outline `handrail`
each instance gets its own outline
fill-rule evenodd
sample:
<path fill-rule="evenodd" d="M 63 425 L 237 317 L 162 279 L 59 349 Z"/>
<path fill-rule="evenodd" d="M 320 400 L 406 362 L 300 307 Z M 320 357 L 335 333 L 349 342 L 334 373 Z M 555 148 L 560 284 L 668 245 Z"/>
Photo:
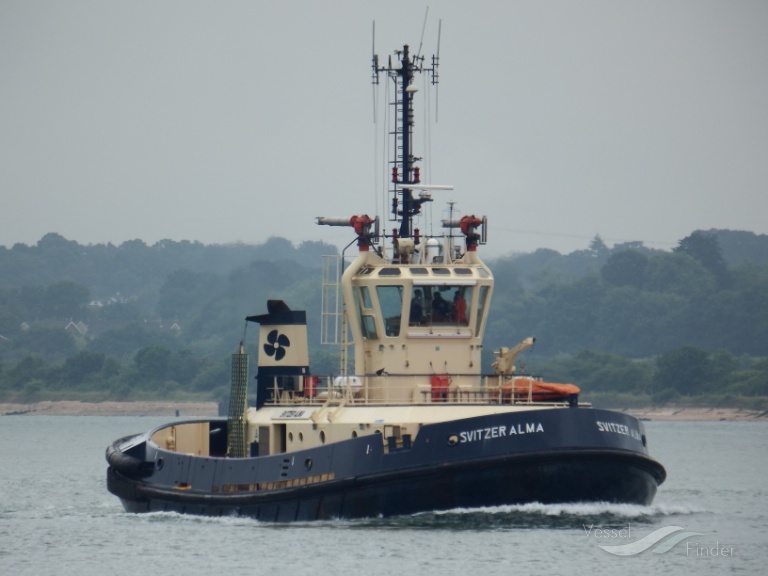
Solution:
<path fill-rule="evenodd" d="M 561 400 L 535 401 L 530 383 L 526 395 L 516 394 L 503 386 L 512 381 L 511 376 L 492 374 L 450 374 L 450 385 L 438 391 L 433 380 L 436 374 L 389 374 L 385 373 L 358 376 L 300 376 L 295 389 L 281 388 L 277 377 L 267 391 L 270 395 L 264 405 L 281 406 L 310 405 L 322 406 L 342 402 L 348 405 L 462 405 L 521 405 L 554 406 L 572 405 L 573 400 L 565 397 Z"/>

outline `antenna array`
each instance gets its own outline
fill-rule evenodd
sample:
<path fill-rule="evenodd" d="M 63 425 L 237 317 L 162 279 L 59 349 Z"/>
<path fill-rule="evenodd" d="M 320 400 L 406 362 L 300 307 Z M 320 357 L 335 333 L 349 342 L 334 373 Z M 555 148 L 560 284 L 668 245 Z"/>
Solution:
<path fill-rule="evenodd" d="M 413 155 L 413 133 L 414 121 L 413 98 L 418 89 L 413 83 L 415 76 L 422 73 L 429 74 L 432 85 L 438 85 L 439 47 L 440 32 L 438 32 L 438 49 L 436 55 L 431 56 L 431 63 L 426 63 L 426 58 L 419 53 L 412 55 L 408 45 L 394 52 L 396 59 L 393 64 L 392 54 L 388 58 L 386 65 L 382 65 L 375 51 L 375 21 L 373 32 L 372 82 L 374 86 L 379 84 L 381 75 L 385 74 L 395 85 L 393 108 L 393 128 L 390 135 L 394 144 L 394 153 L 391 162 L 391 192 L 392 197 L 391 220 L 400 222 L 399 230 L 393 232 L 394 237 L 409 238 L 414 236 L 412 225 L 413 218 L 419 214 L 423 203 L 431 201 L 430 194 L 420 194 L 418 198 L 414 198 L 413 189 L 420 189 L 420 169 L 415 163 L 423 159 Z"/>

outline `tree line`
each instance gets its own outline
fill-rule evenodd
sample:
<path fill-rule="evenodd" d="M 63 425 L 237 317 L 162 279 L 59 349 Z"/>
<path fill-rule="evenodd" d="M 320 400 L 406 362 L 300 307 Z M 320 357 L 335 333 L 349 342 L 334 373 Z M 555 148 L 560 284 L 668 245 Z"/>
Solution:
<path fill-rule="evenodd" d="M 768 356 L 768 265 L 749 261 L 729 265 L 720 248 L 717 235 L 695 231 L 670 252 L 646 249 L 640 246 L 621 246 L 609 249 L 597 238 L 587 250 L 553 258 L 545 251 L 496 261 L 497 297 L 488 335 L 493 342 L 506 331 L 523 329 L 538 337 L 543 355 L 575 354 L 584 349 L 598 350 L 633 358 L 651 357 L 680 346 L 691 345 L 710 351 L 725 349 L 737 355 Z"/>
<path fill-rule="evenodd" d="M 0 247 L 0 401 L 78 398 L 83 399 L 224 398 L 228 392 L 229 358 L 243 336 L 245 315 L 265 312 L 266 299 L 279 298 L 308 313 L 312 370 L 320 375 L 338 372 L 337 350 L 319 346 L 320 286 L 323 254 L 336 254 L 337 248 L 317 241 L 296 245 L 277 237 L 259 245 L 206 245 L 165 240 L 150 246 L 138 240 L 117 245 L 82 245 L 50 233 L 33 246 Z M 533 335 L 538 344 L 521 359 L 527 369 L 555 380 L 577 383 L 588 394 L 630 394 L 660 402 L 698 395 L 759 398 L 768 394 L 768 238 L 745 232 L 697 231 L 680 241 L 672 251 L 652 250 L 637 242 L 608 247 L 597 236 L 586 249 L 563 255 L 548 249 L 489 260 L 496 282 L 485 342 L 483 364 L 490 370 L 494 350 Z"/>

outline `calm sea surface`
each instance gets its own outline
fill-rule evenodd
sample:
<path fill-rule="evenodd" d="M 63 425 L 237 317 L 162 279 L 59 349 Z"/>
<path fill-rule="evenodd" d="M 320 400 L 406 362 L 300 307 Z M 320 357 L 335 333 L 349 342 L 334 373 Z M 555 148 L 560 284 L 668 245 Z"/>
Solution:
<path fill-rule="evenodd" d="M 768 561 L 768 423 L 693 422 L 646 422 L 651 451 L 667 468 L 669 476 L 651 507 L 600 504 L 512 506 L 478 510 L 462 510 L 389 519 L 273 525 L 242 518 L 211 519 L 171 514 L 130 515 L 124 512 L 118 500 L 106 491 L 104 449 L 114 439 L 165 422 L 170 418 L 0 416 L 0 575 L 150 575 L 268 574 L 272 576 L 343 574 L 385 575 L 412 573 L 424 576 L 460 574 L 502 575 L 525 574 L 765 574 Z M 666 526 L 678 526 L 697 533 L 660 554 L 652 548 L 633 556 L 614 556 L 599 546 L 630 544 Z"/>

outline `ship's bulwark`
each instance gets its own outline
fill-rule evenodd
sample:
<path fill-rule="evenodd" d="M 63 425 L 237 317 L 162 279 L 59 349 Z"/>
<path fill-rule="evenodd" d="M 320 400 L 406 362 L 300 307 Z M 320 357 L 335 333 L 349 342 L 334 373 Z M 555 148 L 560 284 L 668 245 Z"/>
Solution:
<path fill-rule="evenodd" d="M 499 414 L 424 426 L 410 447 L 385 451 L 378 435 L 362 437 L 306 451 L 255 458 L 236 459 L 195 457 L 163 451 L 148 456 L 162 460 L 162 467 L 146 479 L 134 479 L 111 466 L 108 472 L 108 489 L 121 498 L 128 512 L 169 511 L 206 515 L 246 515 L 265 521 L 285 521 L 388 516 L 446 509 L 532 502 L 553 503 L 557 502 L 606 501 L 649 505 L 665 475 L 664 468 L 647 456 L 642 423 L 626 414 L 581 408 Z M 177 482 L 183 469 L 184 484 Z M 236 486 L 236 492 L 223 491 Z"/>

